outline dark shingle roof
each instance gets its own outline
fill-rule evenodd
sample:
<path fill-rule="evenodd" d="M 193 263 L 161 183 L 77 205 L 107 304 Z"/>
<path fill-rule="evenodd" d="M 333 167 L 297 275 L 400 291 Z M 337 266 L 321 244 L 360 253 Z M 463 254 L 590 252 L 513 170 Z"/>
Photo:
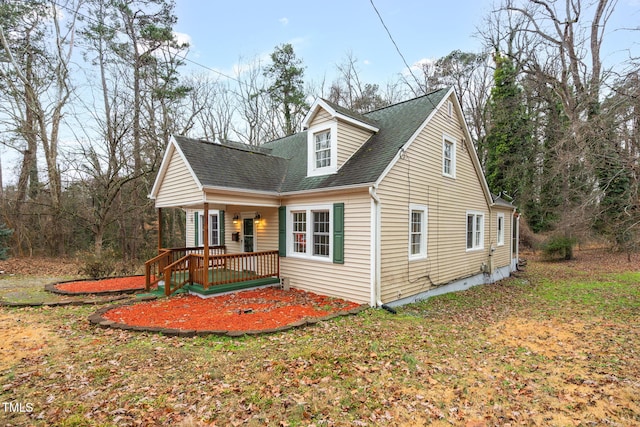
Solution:
<path fill-rule="evenodd" d="M 175 140 L 198 179 L 203 186 L 212 186 L 265 191 L 277 191 L 286 173 L 288 161 L 282 158 L 253 151 L 184 137 L 176 136 Z"/>
<path fill-rule="evenodd" d="M 365 114 L 359 119 L 356 113 L 345 114 L 345 109 L 339 107 L 339 112 L 359 120 L 364 119 L 378 127 L 379 131 L 370 137 L 335 174 L 307 178 L 307 132 L 302 132 L 264 144 L 263 149 L 270 150 L 270 154 L 259 153 L 224 145 L 204 142 L 181 137 L 175 138 L 193 170 L 203 185 L 280 192 L 289 192 L 363 184 L 375 182 L 393 159 L 400 148 L 407 142 L 447 93 L 449 89 L 442 89 L 424 96 L 376 110 Z"/>
<path fill-rule="evenodd" d="M 324 102 L 332 108 L 338 113 L 356 120 L 375 127 L 378 127 L 378 124 L 372 119 L 362 114 L 352 111 L 337 104 L 322 98 L 323 103 Z"/>

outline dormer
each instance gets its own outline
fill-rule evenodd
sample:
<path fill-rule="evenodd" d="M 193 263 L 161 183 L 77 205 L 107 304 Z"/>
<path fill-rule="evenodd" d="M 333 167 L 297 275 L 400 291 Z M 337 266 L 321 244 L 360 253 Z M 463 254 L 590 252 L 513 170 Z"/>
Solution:
<path fill-rule="evenodd" d="M 337 173 L 340 168 L 371 136 L 379 131 L 374 121 L 362 115 L 350 111 L 326 100 L 318 98 L 312 105 L 303 122 L 303 129 L 307 130 L 307 176 L 319 176 Z"/>

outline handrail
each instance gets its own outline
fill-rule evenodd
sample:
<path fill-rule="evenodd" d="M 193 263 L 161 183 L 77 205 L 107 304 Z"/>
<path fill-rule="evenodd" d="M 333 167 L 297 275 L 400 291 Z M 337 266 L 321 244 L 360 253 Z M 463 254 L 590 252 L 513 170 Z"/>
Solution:
<path fill-rule="evenodd" d="M 165 284 L 169 282 L 164 276 L 164 271 L 166 266 L 180 259 L 189 254 L 204 254 L 204 247 L 183 247 L 179 248 L 162 248 L 159 250 L 160 254 L 145 262 L 145 289 L 148 293 L 152 286 L 164 280 Z M 208 247 L 210 255 L 224 254 L 226 251 L 226 246 L 222 245 Z"/>
<path fill-rule="evenodd" d="M 165 288 L 165 295 L 169 296 L 187 283 L 191 281 L 193 277 L 191 269 L 191 262 L 189 262 L 194 255 L 192 254 L 188 254 L 168 265 L 164 268 Z M 183 268 L 175 268 L 180 266 Z"/>
<path fill-rule="evenodd" d="M 164 262 L 161 275 L 165 284 L 165 294 L 169 296 L 187 283 L 196 283 L 202 285 L 205 290 L 212 286 L 280 276 L 279 250 L 229 254 L 214 254 L 209 256 L 209 263 L 205 267 L 205 258 L 203 253 L 188 253 L 175 260 L 169 259 L 181 252 L 180 250 L 173 250 L 164 254 L 159 255 L 146 263 L 151 266 L 154 261 L 158 266 Z"/>
<path fill-rule="evenodd" d="M 171 255 L 170 251 L 163 250 L 163 252 L 155 257 L 145 262 L 145 289 L 147 292 L 150 291 L 152 285 L 154 285 L 161 281 L 163 278 L 162 274 L 164 270 L 164 268 L 168 262 Z"/>

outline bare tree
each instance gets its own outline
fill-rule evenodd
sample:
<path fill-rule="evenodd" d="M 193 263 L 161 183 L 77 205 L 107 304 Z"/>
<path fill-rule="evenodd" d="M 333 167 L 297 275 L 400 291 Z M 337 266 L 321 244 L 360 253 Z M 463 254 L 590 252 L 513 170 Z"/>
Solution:
<path fill-rule="evenodd" d="M 70 65 L 74 44 L 76 17 L 81 1 L 69 0 L 59 5 L 44 1 L 32 2 L 24 4 L 11 2 L 2 4 L 9 18 L 0 23 L 0 45 L 5 59 L 0 66 L 0 73 L 3 83 L 8 90 L 3 91 L 3 96 L 10 107 L 3 110 L 9 113 L 10 132 L 26 142 L 18 186 L 17 205 L 18 216 L 22 213 L 22 204 L 26 200 L 25 195 L 28 179 L 34 185 L 37 181 L 37 150 L 41 148 L 46 162 L 47 186 L 52 222 L 49 228 L 55 233 L 50 240 L 57 252 L 62 253 L 64 249 L 55 234 L 59 228 L 62 188 L 60 167 L 58 159 L 60 131 L 65 108 L 68 104 L 72 93 L 70 77 Z M 60 7 L 71 13 L 65 13 L 65 25 L 60 15 Z M 4 30 L 8 24 L 11 34 Z"/>

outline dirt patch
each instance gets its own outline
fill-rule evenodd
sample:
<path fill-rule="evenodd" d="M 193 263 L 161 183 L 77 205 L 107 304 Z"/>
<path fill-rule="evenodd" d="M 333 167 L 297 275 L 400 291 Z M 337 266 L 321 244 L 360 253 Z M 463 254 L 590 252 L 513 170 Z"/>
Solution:
<path fill-rule="evenodd" d="M 43 327 L 30 325 L 26 323 L 19 318 L 0 314 L 0 371 L 11 368 L 24 358 L 38 355 L 51 345 L 55 339 L 49 330 Z"/>
<path fill-rule="evenodd" d="M 585 324 L 577 321 L 566 323 L 555 319 L 544 321 L 537 321 L 529 319 L 510 318 L 495 325 L 488 330 L 490 340 L 496 343 L 510 347 L 524 349 L 551 358 L 565 354 L 572 354 L 580 349 L 584 345 Z M 591 328 L 588 333 L 598 333 Z"/>

